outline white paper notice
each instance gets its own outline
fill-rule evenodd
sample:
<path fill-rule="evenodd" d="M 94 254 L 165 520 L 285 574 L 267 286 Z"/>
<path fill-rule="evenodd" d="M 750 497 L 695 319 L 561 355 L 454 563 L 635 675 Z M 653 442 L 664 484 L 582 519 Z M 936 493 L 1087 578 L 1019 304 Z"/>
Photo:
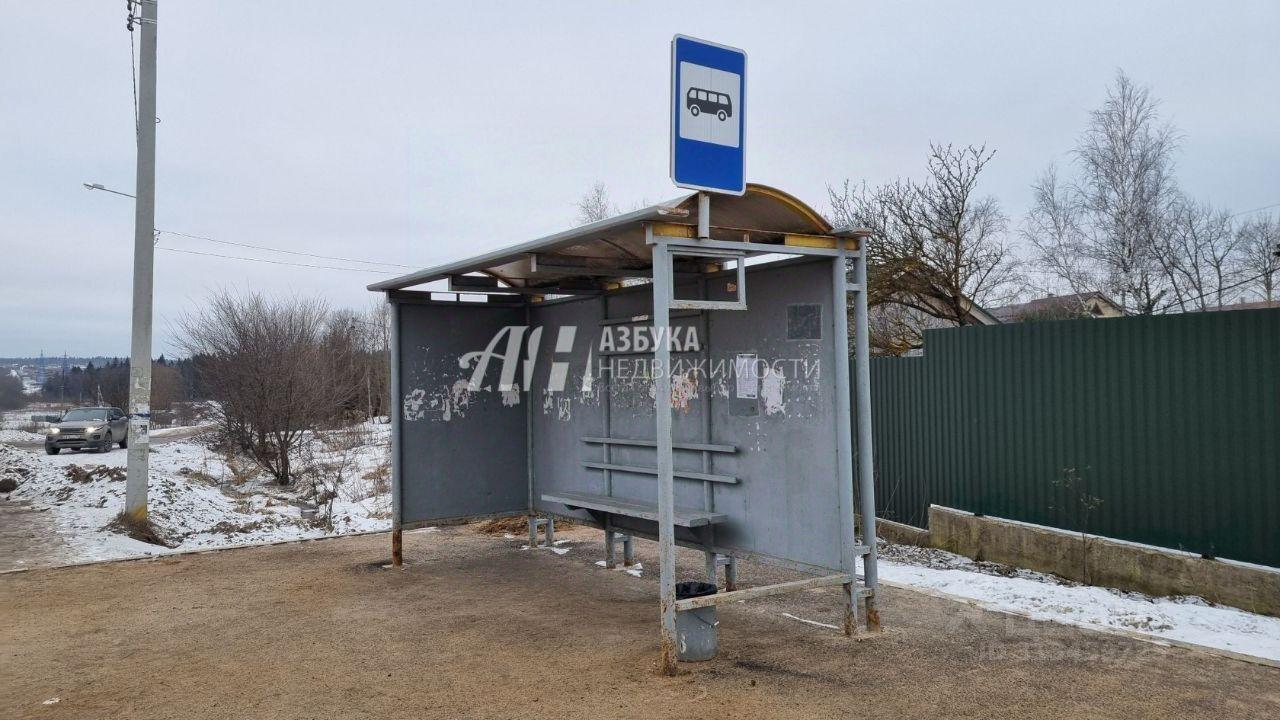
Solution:
<path fill-rule="evenodd" d="M 740 399 L 756 399 L 758 395 L 759 379 L 757 373 L 757 356 L 753 354 L 738 354 L 735 359 L 736 397 Z"/>

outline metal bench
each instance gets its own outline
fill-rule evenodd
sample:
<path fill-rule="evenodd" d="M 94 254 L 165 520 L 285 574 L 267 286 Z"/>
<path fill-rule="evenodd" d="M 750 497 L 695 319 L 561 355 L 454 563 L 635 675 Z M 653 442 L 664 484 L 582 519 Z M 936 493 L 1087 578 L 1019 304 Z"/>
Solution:
<path fill-rule="evenodd" d="M 560 503 L 571 509 L 581 509 L 642 519 L 656 522 L 658 518 L 658 508 L 656 502 L 651 504 L 630 500 L 626 500 L 604 495 L 576 492 L 542 493 L 542 501 Z M 728 518 L 725 513 L 677 507 L 674 511 L 674 525 L 683 527 L 694 528 L 726 522 Z"/>

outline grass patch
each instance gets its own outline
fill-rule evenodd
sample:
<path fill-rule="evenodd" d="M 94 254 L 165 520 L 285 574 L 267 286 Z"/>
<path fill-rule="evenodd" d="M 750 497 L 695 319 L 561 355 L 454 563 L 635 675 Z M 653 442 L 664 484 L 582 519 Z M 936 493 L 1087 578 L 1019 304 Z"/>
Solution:
<path fill-rule="evenodd" d="M 482 521 L 475 524 L 475 529 L 482 533 L 491 535 L 518 534 L 523 534 L 527 535 L 529 526 L 528 517 L 521 515 L 496 518 Z M 557 518 L 555 524 L 557 531 L 573 529 L 574 525 L 570 522 Z"/>
<path fill-rule="evenodd" d="M 83 484 L 102 479 L 113 481 L 124 481 L 126 477 L 126 470 L 118 467 L 96 466 L 85 468 L 75 464 L 71 464 L 65 469 L 66 478 L 75 483 Z"/>
<path fill-rule="evenodd" d="M 126 535 L 131 538 L 142 542 L 168 548 L 176 547 L 163 537 L 158 528 L 147 518 L 140 518 L 126 512 L 121 512 L 107 525 L 105 529 Z"/>

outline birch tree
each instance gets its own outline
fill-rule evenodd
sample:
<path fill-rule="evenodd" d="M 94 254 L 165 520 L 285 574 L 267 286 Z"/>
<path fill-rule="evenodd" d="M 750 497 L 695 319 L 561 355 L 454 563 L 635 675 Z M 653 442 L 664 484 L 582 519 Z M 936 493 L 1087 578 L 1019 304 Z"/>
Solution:
<path fill-rule="evenodd" d="M 1147 88 L 1138 85 L 1120 71 L 1100 108 L 1091 113 L 1090 123 L 1073 152 L 1077 174 L 1072 181 L 1061 183 L 1052 167 L 1033 186 L 1034 204 L 1022 233 L 1037 251 L 1037 267 L 1075 292 L 1096 291 L 1107 294 L 1132 314 L 1153 314 L 1168 302 L 1172 290 L 1169 275 L 1160 261 L 1159 248 L 1169 241 L 1180 197 L 1174 174 L 1174 155 L 1180 139 L 1176 129 L 1160 120 L 1159 104 Z"/>

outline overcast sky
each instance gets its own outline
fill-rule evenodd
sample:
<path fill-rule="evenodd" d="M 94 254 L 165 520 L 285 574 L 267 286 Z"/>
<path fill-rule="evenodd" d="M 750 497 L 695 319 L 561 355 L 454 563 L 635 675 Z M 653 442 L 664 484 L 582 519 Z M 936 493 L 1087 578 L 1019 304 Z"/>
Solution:
<path fill-rule="evenodd" d="M 1195 197 L 1239 211 L 1280 202 L 1280 54 L 1276 48 L 1280 2 L 865 3 L 602 3 L 254 2 L 161 0 L 159 30 L 157 228 L 229 241 L 419 267 L 538 237 L 574 224 L 576 199 L 595 181 L 603 181 L 623 208 L 679 195 L 667 178 L 669 40 L 679 32 L 747 49 L 748 57 L 747 180 L 776 185 L 825 211 L 827 185 L 847 178 L 873 183 L 921 173 L 928 142 L 987 143 L 998 151 L 982 183 L 1016 222 L 1028 206 L 1030 181 L 1050 162 L 1063 163 L 1118 67 L 1152 89 L 1185 137 L 1178 161 L 1181 184 Z M 80 186 L 91 181 L 133 193 L 135 160 L 128 36 L 123 3 L 116 0 L 3 2 L 0 52 L 0 355 L 128 354 L 133 201 Z M 364 307 L 375 298 L 363 288 L 379 275 L 156 252 L 156 353 L 175 354 L 171 324 L 219 286 L 321 295 L 334 307 Z M 160 247 L 353 267 L 164 235 Z"/>

